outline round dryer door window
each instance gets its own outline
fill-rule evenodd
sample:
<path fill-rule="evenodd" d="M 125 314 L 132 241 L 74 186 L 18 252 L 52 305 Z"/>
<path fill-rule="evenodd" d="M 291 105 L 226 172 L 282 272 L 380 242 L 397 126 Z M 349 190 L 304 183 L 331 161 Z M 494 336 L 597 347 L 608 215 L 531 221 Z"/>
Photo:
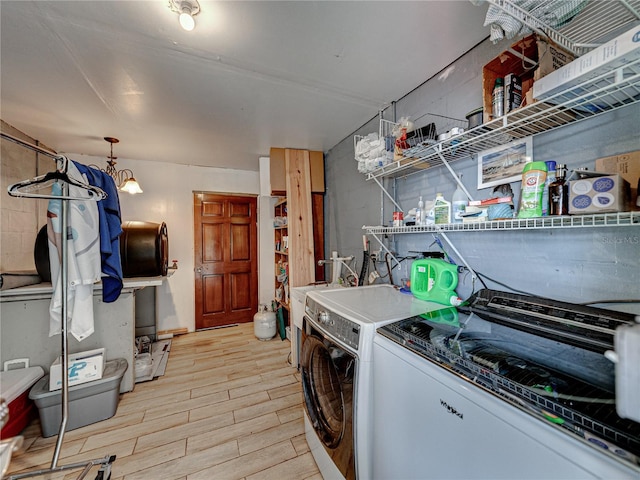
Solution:
<path fill-rule="evenodd" d="M 344 434 L 347 417 L 342 385 L 351 370 L 348 365 L 345 370 L 340 360 L 342 350 L 336 347 L 327 347 L 318 337 L 310 336 L 305 339 L 302 350 L 301 368 L 305 407 L 316 432 L 325 445 L 330 448 L 335 448 L 340 442 Z M 339 361 L 334 363 L 334 358 Z"/>

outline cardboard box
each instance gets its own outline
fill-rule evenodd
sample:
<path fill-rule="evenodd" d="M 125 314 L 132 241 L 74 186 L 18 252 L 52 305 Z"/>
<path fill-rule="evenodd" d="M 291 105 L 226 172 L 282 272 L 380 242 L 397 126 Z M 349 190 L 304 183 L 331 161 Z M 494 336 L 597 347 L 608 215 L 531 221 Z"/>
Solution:
<path fill-rule="evenodd" d="M 532 34 L 511 45 L 511 47 L 503 52 L 483 67 L 483 123 L 493 120 L 492 111 L 492 93 L 496 78 L 514 74 L 521 80 L 521 97 L 531 104 L 532 95 L 528 94 L 534 85 L 534 80 L 544 76 L 574 59 L 572 55 L 556 47 L 552 48 L 536 35 Z M 507 98 L 505 94 L 505 106 Z"/>
<path fill-rule="evenodd" d="M 640 184 L 640 150 L 630 152 L 614 156 L 597 159 L 595 165 L 595 171 L 598 172 L 612 174 L 619 174 L 625 180 L 630 183 L 631 191 L 631 197 L 632 205 L 635 205 L 635 201 L 638 197 L 639 191 L 638 187 Z"/>
<path fill-rule="evenodd" d="M 104 348 L 92 350 L 68 355 L 68 372 L 69 386 L 77 385 L 102 378 L 106 352 Z M 62 364 L 62 360 L 59 356 L 51 366 L 49 374 L 49 390 L 54 391 L 62 388 L 62 380 L 61 376 Z"/>
<path fill-rule="evenodd" d="M 534 81 L 537 81 L 549 74 L 559 69 L 575 60 L 575 56 L 571 53 L 562 49 L 558 46 L 549 43 L 545 40 L 537 36 L 536 42 L 538 51 L 538 66 L 535 70 L 534 75 Z"/>
<path fill-rule="evenodd" d="M 545 76 L 535 81 L 533 88 L 533 97 L 537 100 L 543 100 L 561 91 L 593 78 L 603 73 L 627 64 L 633 60 L 640 58 L 640 43 L 637 39 L 640 35 L 640 27 L 636 26 L 619 36 Z"/>
<path fill-rule="evenodd" d="M 629 188 L 629 183 L 623 179 L 620 175 L 602 175 L 591 173 L 588 177 L 569 181 L 569 214 L 614 213 L 628 210 Z"/>

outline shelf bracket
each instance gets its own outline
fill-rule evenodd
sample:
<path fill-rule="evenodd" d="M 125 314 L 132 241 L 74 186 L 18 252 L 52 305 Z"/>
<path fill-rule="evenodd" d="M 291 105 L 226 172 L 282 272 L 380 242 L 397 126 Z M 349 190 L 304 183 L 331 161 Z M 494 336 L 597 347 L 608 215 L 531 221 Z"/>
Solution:
<path fill-rule="evenodd" d="M 445 232 L 441 229 L 437 227 L 437 231 L 434 235 L 437 233 L 438 235 L 442 236 L 449 246 L 460 260 L 461 260 L 465 267 L 468 269 L 472 276 L 472 280 L 474 281 L 478 279 L 478 276 L 474 270 L 469 265 L 464 258 L 456 248 L 454 244 L 449 239 Z"/>
<path fill-rule="evenodd" d="M 375 239 L 379 244 L 384 251 L 389 254 L 395 263 L 395 267 L 400 265 L 400 261 L 398 261 L 394 254 L 390 251 L 381 239 L 374 233 L 369 231 L 368 234 L 375 238 Z"/>
<path fill-rule="evenodd" d="M 468 191 L 464 185 L 461 181 L 459 177 L 453 170 L 439 149 L 437 153 L 441 161 L 449 171 L 455 180 L 458 185 L 463 191 L 469 200 L 473 200 L 473 198 Z"/>
<path fill-rule="evenodd" d="M 373 177 L 374 180 L 378 185 L 382 191 L 391 201 L 397 208 L 397 211 L 403 211 L 403 210 L 400 206 L 395 200 L 387 191 L 384 187 L 376 177 Z"/>

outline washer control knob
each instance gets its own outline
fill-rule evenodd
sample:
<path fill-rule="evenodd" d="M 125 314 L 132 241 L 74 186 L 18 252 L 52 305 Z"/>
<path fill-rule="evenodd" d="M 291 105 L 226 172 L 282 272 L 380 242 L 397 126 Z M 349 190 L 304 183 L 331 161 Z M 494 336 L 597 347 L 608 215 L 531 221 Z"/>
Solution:
<path fill-rule="evenodd" d="M 320 311 L 319 313 L 318 311 L 318 320 L 321 324 L 326 325 L 328 325 L 330 322 L 330 316 L 328 312 L 324 311 Z"/>

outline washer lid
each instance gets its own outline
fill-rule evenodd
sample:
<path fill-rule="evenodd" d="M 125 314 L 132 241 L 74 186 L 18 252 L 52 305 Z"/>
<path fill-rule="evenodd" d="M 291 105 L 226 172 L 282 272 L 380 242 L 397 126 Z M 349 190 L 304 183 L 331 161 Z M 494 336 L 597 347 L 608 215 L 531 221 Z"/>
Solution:
<path fill-rule="evenodd" d="M 405 318 L 442 308 L 443 306 L 430 302 L 417 299 L 412 295 L 401 293 L 396 287 L 389 285 L 373 285 L 368 286 L 309 292 L 308 296 L 324 307 L 355 322 L 376 324 Z"/>

